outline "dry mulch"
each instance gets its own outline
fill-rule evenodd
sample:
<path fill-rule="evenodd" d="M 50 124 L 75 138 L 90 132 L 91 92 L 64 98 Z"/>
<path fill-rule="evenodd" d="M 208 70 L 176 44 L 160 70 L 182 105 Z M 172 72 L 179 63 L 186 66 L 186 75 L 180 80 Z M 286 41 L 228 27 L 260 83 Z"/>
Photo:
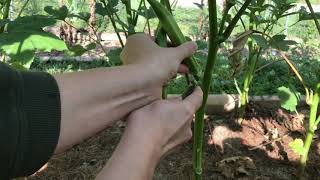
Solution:
<path fill-rule="evenodd" d="M 247 113 L 242 126 L 238 126 L 233 115 L 223 116 L 211 116 L 207 118 L 207 124 L 205 134 L 204 159 L 204 179 L 212 179 L 221 180 L 225 179 L 260 180 L 290 180 L 296 178 L 295 174 L 297 166 L 297 161 L 299 157 L 290 149 L 289 144 L 294 138 L 303 138 L 305 133 L 303 119 L 308 119 L 308 112 L 306 107 L 299 108 L 300 115 L 291 114 L 277 107 L 268 108 L 257 105 L 250 105 L 247 109 Z M 119 124 L 102 132 L 96 136 L 76 146 L 69 151 L 53 157 L 44 170 L 26 179 L 33 180 L 49 180 L 53 179 L 70 180 L 92 180 L 110 157 L 118 142 L 125 127 Z M 187 180 L 192 179 L 192 144 L 191 142 L 182 146 L 174 153 L 162 160 L 156 170 L 154 177 L 155 180 Z M 312 146 L 307 169 L 306 179 L 320 179 L 320 160 L 319 139 L 316 137 Z"/>

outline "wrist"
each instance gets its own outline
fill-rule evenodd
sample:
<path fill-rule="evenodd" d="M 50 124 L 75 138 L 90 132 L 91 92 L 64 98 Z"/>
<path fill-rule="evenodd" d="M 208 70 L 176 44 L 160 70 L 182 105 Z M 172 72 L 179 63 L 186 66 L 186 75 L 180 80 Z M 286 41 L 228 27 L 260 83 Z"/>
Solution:
<path fill-rule="evenodd" d="M 122 139 L 127 139 L 125 140 L 132 143 L 130 144 L 134 144 L 134 147 L 141 148 L 141 150 L 145 153 L 149 155 L 153 162 L 157 162 L 154 164 L 156 165 L 157 163 L 161 158 L 162 154 L 162 138 L 158 136 L 152 135 L 155 134 L 152 130 L 148 129 L 144 129 L 135 127 L 128 124 Z"/>
<path fill-rule="evenodd" d="M 140 73 L 141 77 L 140 80 L 145 81 L 146 84 L 148 88 L 148 86 L 159 85 L 161 86 L 168 80 L 169 76 L 166 72 L 165 72 L 163 67 L 158 67 L 160 66 L 155 63 L 142 63 L 138 64 L 134 64 L 128 65 L 134 67 L 136 70 L 136 72 Z"/>

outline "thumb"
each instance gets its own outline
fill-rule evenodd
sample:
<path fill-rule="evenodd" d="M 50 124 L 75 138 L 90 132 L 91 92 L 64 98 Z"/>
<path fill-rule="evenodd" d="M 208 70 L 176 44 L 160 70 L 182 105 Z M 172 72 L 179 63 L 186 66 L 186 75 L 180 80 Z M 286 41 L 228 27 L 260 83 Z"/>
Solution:
<path fill-rule="evenodd" d="M 203 99 L 203 93 L 200 87 L 196 87 L 198 88 L 195 88 L 194 92 L 183 100 L 183 104 L 185 104 L 186 106 L 193 107 L 191 108 L 195 111 L 199 109 L 202 103 Z"/>
<path fill-rule="evenodd" d="M 175 57 L 176 58 L 181 62 L 185 59 L 192 56 L 196 51 L 197 49 L 197 44 L 194 42 L 187 42 L 177 47 L 173 48 L 172 49 L 173 53 Z"/>

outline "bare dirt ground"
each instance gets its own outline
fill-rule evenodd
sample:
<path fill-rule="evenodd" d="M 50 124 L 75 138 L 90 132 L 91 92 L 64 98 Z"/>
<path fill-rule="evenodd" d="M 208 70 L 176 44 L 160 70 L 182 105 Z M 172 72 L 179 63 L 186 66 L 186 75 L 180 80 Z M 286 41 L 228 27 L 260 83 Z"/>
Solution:
<path fill-rule="evenodd" d="M 215 116 L 208 117 L 206 122 L 205 139 L 204 154 L 204 179 L 220 180 L 229 179 L 254 180 L 287 180 L 296 179 L 295 172 L 296 172 L 298 156 L 289 148 L 289 142 L 298 137 L 303 138 L 305 131 L 301 122 L 302 118 L 308 118 L 307 111 L 305 107 L 300 108 L 301 115 L 292 115 L 280 109 L 255 105 L 251 105 L 247 110 L 246 119 L 241 127 L 235 124 L 233 115 L 223 117 Z M 44 170 L 31 177 L 27 178 L 29 180 L 51 180 L 55 179 L 68 180 L 92 180 L 110 157 L 118 142 L 124 129 L 123 124 L 118 124 L 102 132 L 96 136 L 86 141 L 67 152 L 53 157 Z M 161 162 L 156 170 L 154 177 L 155 180 L 187 180 L 192 179 L 192 142 L 181 147 Z M 320 179 L 320 171 L 319 166 L 320 160 L 319 139 L 316 137 L 312 146 L 307 169 L 306 179 L 315 180 Z"/>

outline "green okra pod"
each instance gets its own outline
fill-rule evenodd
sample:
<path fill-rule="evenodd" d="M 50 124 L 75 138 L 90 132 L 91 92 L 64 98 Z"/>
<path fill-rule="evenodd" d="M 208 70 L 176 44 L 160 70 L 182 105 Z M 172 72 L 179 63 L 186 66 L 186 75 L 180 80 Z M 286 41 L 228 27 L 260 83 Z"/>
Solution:
<path fill-rule="evenodd" d="M 151 6 L 158 18 L 163 28 L 166 32 L 171 41 L 171 42 L 174 46 L 178 46 L 188 41 L 186 38 L 181 31 L 181 30 L 169 10 L 166 9 L 162 4 L 155 0 L 147 0 Z M 185 63 L 188 67 L 189 68 L 191 73 L 194 77 L 194 79 L 198 82 L 195 84 L 199 84 L 200 76 L 198 69 L 198 65 L 193 57 L 190 57 L 190 59 L 186 60 Z"/>

